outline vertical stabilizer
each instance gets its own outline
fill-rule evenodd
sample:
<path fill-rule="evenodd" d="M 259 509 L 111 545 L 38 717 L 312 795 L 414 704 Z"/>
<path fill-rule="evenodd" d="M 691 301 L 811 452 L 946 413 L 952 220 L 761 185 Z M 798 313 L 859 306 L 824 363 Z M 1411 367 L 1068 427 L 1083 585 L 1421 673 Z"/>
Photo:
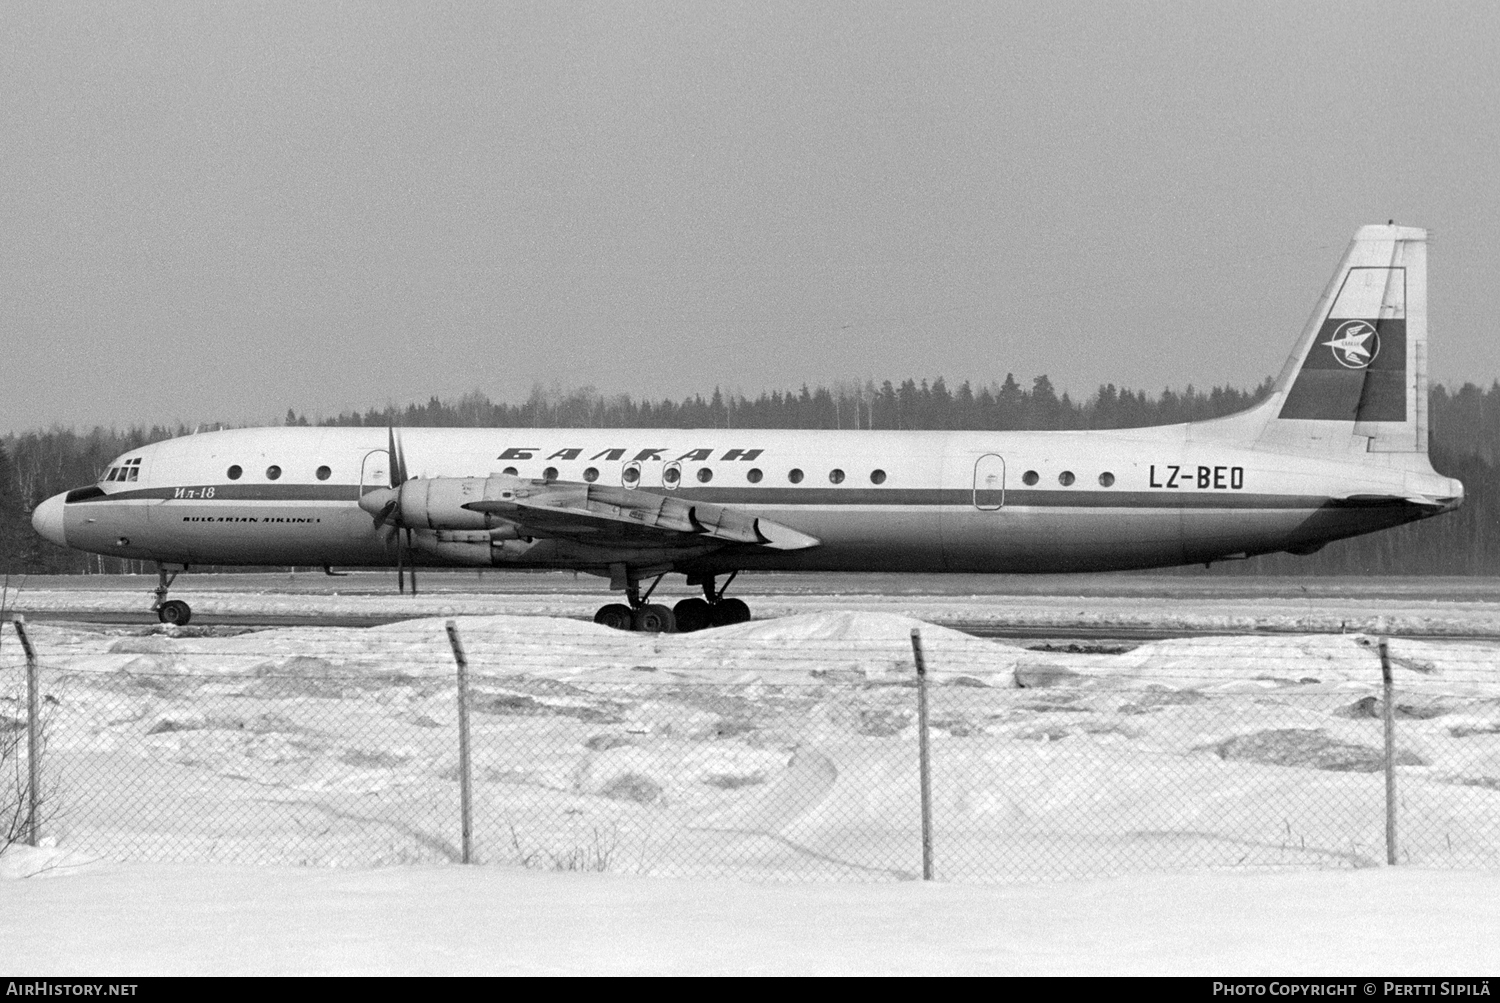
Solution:
<path fill-rule="evenodd" d="M 1271 398 L 1255 410 L 1267 418 L 1257 441 L 1276 448 L 1348 451 L 1425 453 L 1427 449 L 1426 296 L 1426 230 L 1392 225 L 1372 225 L 1359 228 L 1274 387 Z"/>

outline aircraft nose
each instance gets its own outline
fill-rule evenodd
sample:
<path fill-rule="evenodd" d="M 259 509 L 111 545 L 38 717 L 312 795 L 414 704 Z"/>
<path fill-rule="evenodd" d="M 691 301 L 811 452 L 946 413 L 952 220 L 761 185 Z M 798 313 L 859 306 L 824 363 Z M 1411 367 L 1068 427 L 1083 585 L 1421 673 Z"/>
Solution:
<path fill-rule="evenodd" d="M 32 524 L 35 531 L 49 541 L 59 546 L 66 546 L 64 515 L 65 494 L 57 494 L 41 502 L 33 511 Z"/>

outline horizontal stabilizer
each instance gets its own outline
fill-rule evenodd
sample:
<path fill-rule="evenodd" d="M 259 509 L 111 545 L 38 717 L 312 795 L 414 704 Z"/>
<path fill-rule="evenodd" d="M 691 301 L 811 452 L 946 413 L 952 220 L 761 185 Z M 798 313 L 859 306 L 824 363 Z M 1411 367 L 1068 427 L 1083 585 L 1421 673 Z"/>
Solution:
<path fill-rule="evenodd" d="M 1342 506 L 1359 507 L 1413 506 L 1432 510 L 1436 513 L 1450 511 L 1459 507 L 1462 502 L 1462 495 L 1452 496 L 1438 496 L 1417 494 L 1395 495 L 1355 494 L 1333 500 Z"/>

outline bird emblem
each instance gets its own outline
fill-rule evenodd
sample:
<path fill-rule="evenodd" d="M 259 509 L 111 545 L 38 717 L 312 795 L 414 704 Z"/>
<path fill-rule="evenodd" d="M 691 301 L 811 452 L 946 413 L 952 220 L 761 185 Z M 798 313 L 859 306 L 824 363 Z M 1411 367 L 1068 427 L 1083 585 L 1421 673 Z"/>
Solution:
<path fill-rule="evenodd" d="M 1380 344 L 1378 332 L 1370 322 L 1363 320 L 1348 320 L 1336 328 L 1329 340 L 1320 344 L 1330 348 L 1336 360 L 1347 369 L 1366 369 L 1379 354 Z"/>

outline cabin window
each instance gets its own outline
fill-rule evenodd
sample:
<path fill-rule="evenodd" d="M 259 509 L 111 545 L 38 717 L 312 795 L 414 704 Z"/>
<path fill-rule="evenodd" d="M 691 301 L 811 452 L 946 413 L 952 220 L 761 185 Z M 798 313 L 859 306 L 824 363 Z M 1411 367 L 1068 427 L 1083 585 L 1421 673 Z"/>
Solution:
<path fill-rule="evenodd" d="M 549 481 L 556 480 L 558 477 L 558 468 L 550 466 L 543 470 L 543 479 Z"/>
<path fill-rule="evenodd" d="M 697 471 L 696 476 L 699 482 L 703 483 L 707 483 L 711 481 L 713 476 L 712 470 L 704 466 Z"/>
<path fill-rule="evenodd" d="M 676 485 L 680 479 L 680 469 L 674 466 L 669 466 L 663 472 L 663 482 L 669 485 Z"/>
<path fill-rule="evenodd" d="M 1099 483 L 1102 487 L 1111 487 L 1115 482 L 1115 476 L 1110 472 L 1107 471 L 1100 474 L 1098 479 Z"/>
<path fill-rule="evenodd" d="M 266 477 L 270 480 L 278 480 L 282 472 L 280 467 L 277 465 L 270 465 L 266 471 Z"/>
<path fill-rule="evenodd" d="M 1071 486 L 1076 480 L 1075 475 L 1070 471 L 1064 471 L 1059 474 L 1058 481 L 1063 486 Z"/>
<path fill-rule="evenodd" d="M 331 469 L 328 465 L 323 465 L 318 467 L 315 473 L 316 478 L 320 481 L 325 481 L 329 479 L 331 475 Z"/>
<path fill-rule="evenodd" d="M 839 484 L 843 482 L 845 478 L 845 473 L 842 469 L 835 468 L 829 472 L 829 481 L 834 484 Z"/>
<path fill-rule="evenodd" d="M 623 479 L 626 484 L 634 484 L 640 479 L 640 472 L 638 468 L 634 466 L 627 466 L 623 473 Z"/>
<path fill-rule="evenodd" d="M 232 465 L 226 470 L 226 475 L 229 480 L 237 480 L 241 477 L 243 472 L 241 467 L 238 465 Z"/>
<path fill-rule="evenodd" d="M 1028 486 L 1033 486 L 1037 484 L 1039 479 L 1038 473 L 1034 470 L 1027 470 L 1022 477 L 1022 482 Z"/>
<path fill-rule="evenodd" d="M 792 468 L 788 474 L 788 480 L 793 484 L 798 484 L 803 480 L 804 474 L 802 470 L 797 468 Z"/>
<path fill-rule="evenodd" d="M 763 478 L 763 472 L 758 468 L 752 468 L 747 473 L 747 480 L 751 483 L 759 483 Z"/>
<path fill-rule="evenodd" d="M 587 482 L 591 483 L 596 481 L 599 475 L 597 468 L 593 467 L 588 467 L 583 472 L 583 479 Z"/>
<path fill-rule="evenodd" d="M 880 485 L 884 483 L 887 477 L 886 471 L 879 469 L 874 469 L 870 475 L 870 479 L 873 484 Z"/>
<path fill-rule="evenodd" d="M 509 466 L 503 469 L 502 474 L 510 476 L 518 476 L 517 467 Z"/>

